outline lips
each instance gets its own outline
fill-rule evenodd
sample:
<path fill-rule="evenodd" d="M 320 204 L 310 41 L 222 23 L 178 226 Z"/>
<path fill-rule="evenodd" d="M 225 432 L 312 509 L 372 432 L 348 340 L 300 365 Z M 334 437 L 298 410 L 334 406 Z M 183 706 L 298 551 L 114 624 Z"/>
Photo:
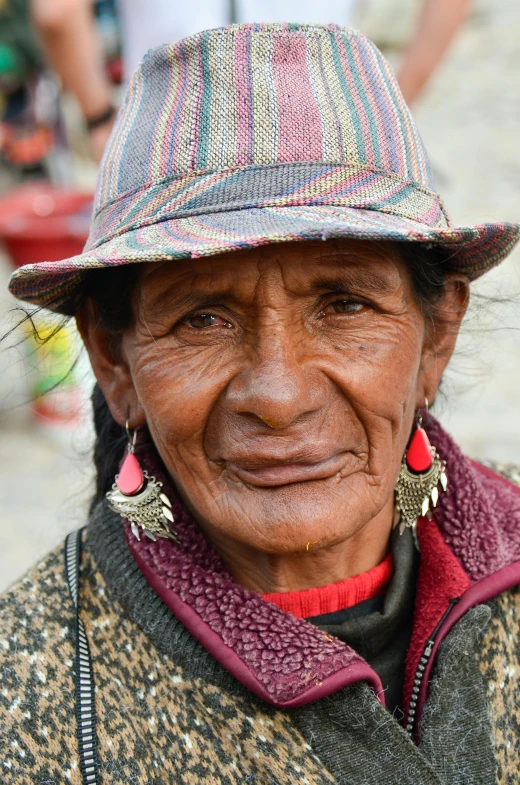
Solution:
<path fill-rule="evenodd" d="M 227 463 L 228 471 L 246 484 L 258 487 L 277 487 L 295 483 L 308 482 L 326 479 L 338 474 L 346 463 L 346 453 L 340 453 L 320 460 L 310 462 L 291 459 L 269 459 L 257 460 L 250 458 L 246 461 L 232 461 Z"/>

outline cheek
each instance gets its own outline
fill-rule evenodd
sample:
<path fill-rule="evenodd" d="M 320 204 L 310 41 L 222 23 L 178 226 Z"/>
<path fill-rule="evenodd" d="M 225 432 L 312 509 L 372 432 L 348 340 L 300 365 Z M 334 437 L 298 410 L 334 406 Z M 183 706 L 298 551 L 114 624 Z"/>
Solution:
<path fill-rule="evenodd" d="M 338 363 L 337 354 L 329 355 L 326 372 L 342 391 L 354 416 L 361 424 L 369 445 L 369 459 L 371 474 L 381 476 L 399 463 L 407 443 L 415 412 L 416 390 L 421 363 L 422 332 L 420 324 L 391 324 L 377 327 L 369 333 L 357 336 L 359 340 L 354 342 L 350 340 L 348 347 L 336 347 L 343 357 L 342 363 Z"/>
<path fill-rule="evenodd" d="M 211 410 L 228 381 L 231 365 L 222 361 L 222 356 L 214 351 L 202 349 L 186 352 L 170 352 L 167 347 L 155 345 L 136 351 L 131 361 L 131 371 L 136 391 L 144 410 L 150 429 L 161 434 L 161 441 L 177 445 L 202 440 L 203 432 Z"/>
<path fill-rule="evenodd" d="M 351 397 L 370 410 L 390 415 L 398 407 L 408 400 L 416 383 L 421 361 L 422 334 L 420 325 L 412 324 L 390 323 L 375 326 L 370 332 L 361 332 L 356 336 L 350 336 L 348 346 L 335 345 L 336 352 L 329 356 L 329 373 L 344 391 L 347 397 Z M 343 361 L 338 364 L 338 353 L 343 356 Z"/>

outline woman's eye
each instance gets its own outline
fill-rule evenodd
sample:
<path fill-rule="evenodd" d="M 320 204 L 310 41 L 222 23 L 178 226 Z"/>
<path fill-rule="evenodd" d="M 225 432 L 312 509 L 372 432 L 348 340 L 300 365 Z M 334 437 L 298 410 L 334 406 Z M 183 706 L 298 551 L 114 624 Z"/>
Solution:
<path fill-rule="evenodd" d="M 205 329 L 215 327 L 225 327 L 230 328 L 232 325 L 221 317 L 208 313 L 202 313 L 189 316 L 184 321 L 185 324 L 194 329 Z"/>
<path fill-rule="evenodd" d="M 324 316 L 325 313 L 348 314 L 354 314 L 359 312 L 365 307 L 364 304 L 358 301 L 348 300 L 336 300 L 326 306 L 321 312 Z"/>

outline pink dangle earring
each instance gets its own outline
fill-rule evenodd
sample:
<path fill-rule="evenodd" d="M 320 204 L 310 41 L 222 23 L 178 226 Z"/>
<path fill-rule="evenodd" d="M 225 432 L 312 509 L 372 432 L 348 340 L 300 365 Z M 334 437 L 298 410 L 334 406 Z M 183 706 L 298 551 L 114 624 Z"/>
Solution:
<path fill-rule="evenodd" d="M 177 540 L 177 536 L 172 527 L 174 519 L 171 509 L 171 502 L 162 490 L 162 483 L 158 481 L 141 468 L 135 454 L 137 434 L 136 430 L 131 434 L 127 420 L 126 426 L 128 441 L 127 451 L 119 472 L 111 489 L 106 495 L 111 508 L 129 521 L 133 535 L 141 541 L 141 531 L 150 539 L 154 541 L 159 537 Z"/>
<path fill-rule="evenodd" d="M 395 489 L 397 523 L 399 523 L 401 535 L 406 527 L 415 528 L 418 518 L 422 516 L 432 517 L 432 509 L 436 507 L 439 496 L 439 484 L 444 492 L 447 488 L 446 462 L 440 459 L 435 447 L 431 445 L 426 432 L 422 427 L 422 418 L 419 412 L 415 429 L 402 462 Z M 426 412 L 428 409 L 428 399 L 425 403 Z"/>

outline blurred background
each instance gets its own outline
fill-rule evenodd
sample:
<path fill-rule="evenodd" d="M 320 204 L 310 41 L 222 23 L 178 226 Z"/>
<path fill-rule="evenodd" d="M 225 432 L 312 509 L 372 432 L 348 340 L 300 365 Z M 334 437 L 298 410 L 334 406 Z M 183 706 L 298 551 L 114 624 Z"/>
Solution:
<path fill-rule="evenodd" d="M 59 319 L 41 311 L 28 321 L 6 289 L 10 273 L 19 264 L 67 257 L 81 251 L 87 235 L 97 166 L 124 89 L 125 78 L 149 47 L 231 21 L 331 21 L 359 28 L 378 44 L 395 68 L 406 100 L 410 103 L 431 158 L 436 182 L 455 224 L 500 220 L 520 221 L 520 4 L 506 0 L 405 0 L 262 0 L 192 0 L 190 11 L 169 0 L 27 0 L 0 0 L 0 336 L 6 336 L 0 344 L 0 590 L 8 585 L 71 530 L 83 525 L 92 487 L 90 393 L 93 377 L 72 324 L 62 327 Z M 474 288 L 475 297 L 434 411 L 471 457 L 520 463 L 520 249 Z"/>

